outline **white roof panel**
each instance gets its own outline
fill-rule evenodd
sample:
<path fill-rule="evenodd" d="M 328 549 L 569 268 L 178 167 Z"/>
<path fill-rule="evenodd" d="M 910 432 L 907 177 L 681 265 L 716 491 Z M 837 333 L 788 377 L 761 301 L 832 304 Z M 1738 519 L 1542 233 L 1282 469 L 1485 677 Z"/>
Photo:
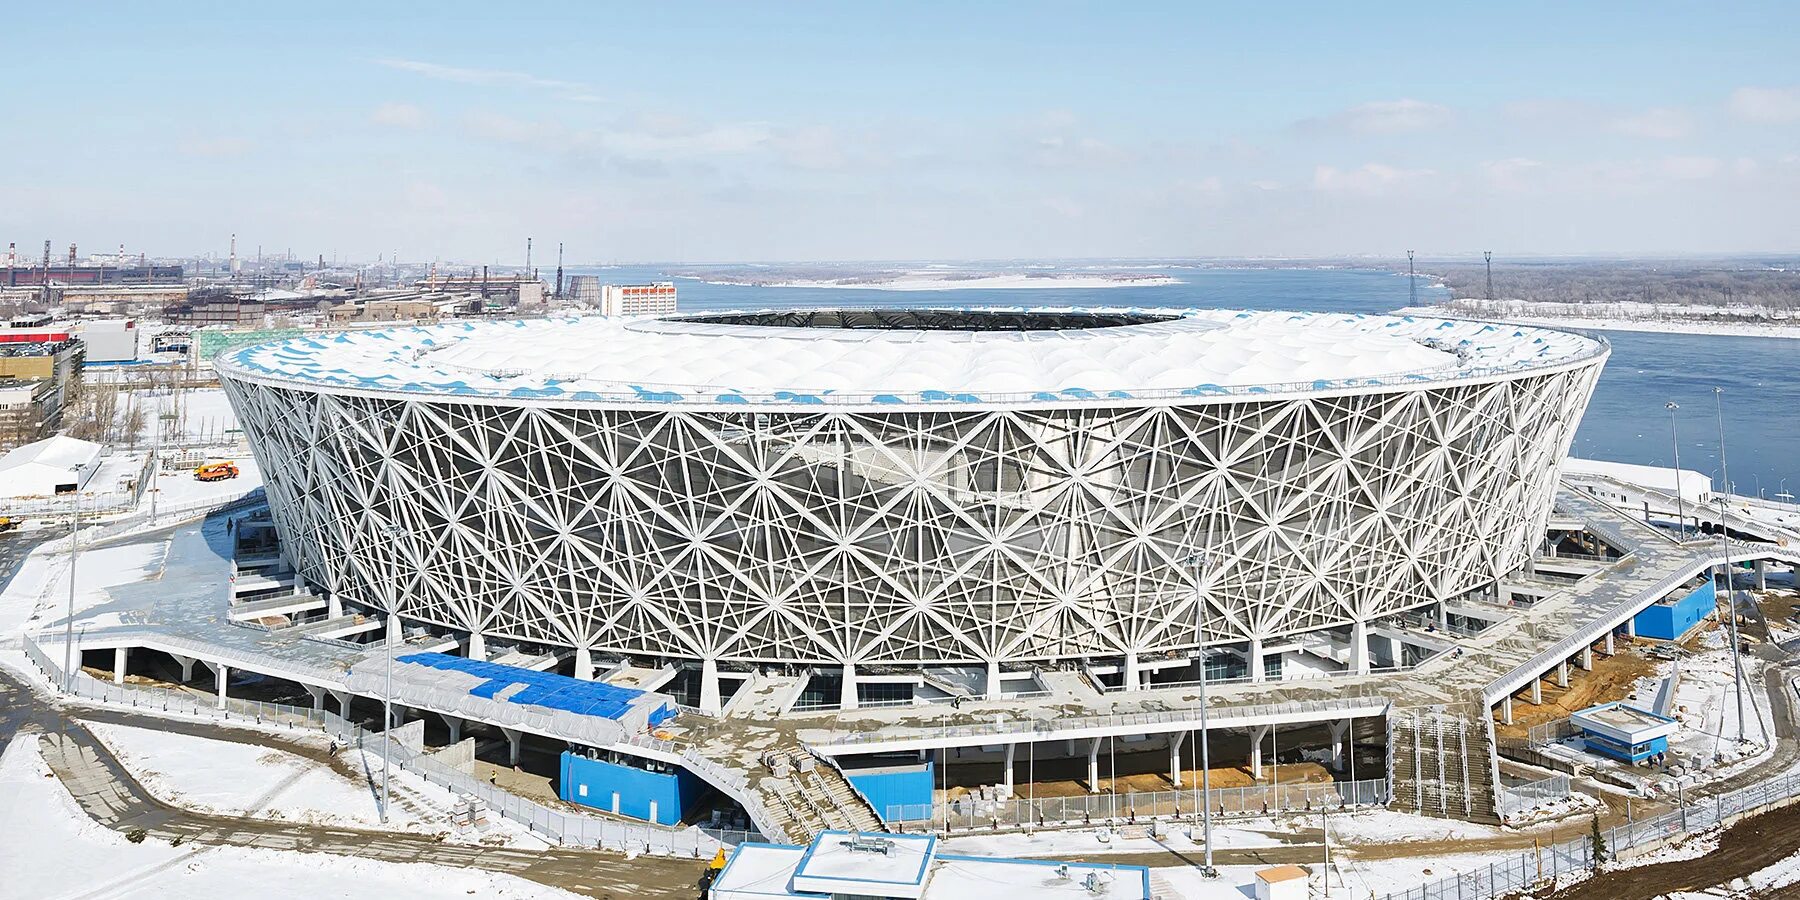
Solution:
<path fill-rule="evenodd" d="M 1217 310 L 1015 310 L 1018 317 L 1056 315 L 1059 328 L 986 330 L 933 327 L 835 327 L 741 324 L 753 314 L 618 318 L 587 317 L 474 322 L 301 337 L 234 351 L 221 358 L 220 371 L 242 378 L 356 390 L 605 403 L 795 404 L 1042 403 L 1299 392 L 1464 379 L 1574 363 L 1606 352 L 1604 343 L 1581 335 L 1538 328 L 1430 318 Z M 1098 327 L 1060 327 L 1098 314 L 1114 317 Z M 971 311 L 933 310 L 918 314 L 953 315 Z"/>

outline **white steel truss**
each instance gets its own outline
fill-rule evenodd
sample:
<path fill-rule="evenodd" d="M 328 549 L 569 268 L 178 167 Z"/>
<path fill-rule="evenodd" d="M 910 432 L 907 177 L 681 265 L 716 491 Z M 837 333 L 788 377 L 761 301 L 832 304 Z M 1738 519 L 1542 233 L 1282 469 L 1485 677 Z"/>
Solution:
<path fill-rule="evenodd" d="M 699 659 L 804 663 L 983 663 L 1179 652 L 1195 647 L 1197 601 L 1207 644 L 1271 638 L 1368 620 L 1472 591 L 1523 564 L 1549 513 L 1557 470 L 1600 370 L 1600 360 L 1478 382 L 1212 402 L 776 411 L 464 401 L 276 386 L 227 374 L 225 382 L 265 476 L 277 528 L 303 576 L 344 598 L 457 630 L 594 651 Z M 1204 549 L 1199 591 L 1185 562 Z"/>

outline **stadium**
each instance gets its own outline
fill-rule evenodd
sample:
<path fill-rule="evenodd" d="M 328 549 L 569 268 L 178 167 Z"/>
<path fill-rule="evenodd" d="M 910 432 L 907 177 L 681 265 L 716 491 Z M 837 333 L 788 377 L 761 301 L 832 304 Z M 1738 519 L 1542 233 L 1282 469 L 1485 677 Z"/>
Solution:
<path fill-rule="evenodd" d="M 825 309 L 463 323 L 298 338 L 227 352 L 217 367 L 261 467 L 283 549 L 306 582 L 351 604 L 466 637 L 473 657 L 497 640 L 565 653 L 583 678 L 605 658 L 648 658 L 706 673 L 770 664 L 855 673 L 967 667 L 995 682 L 1007 672 L 1098 659 L 1127 690 L 1204 646 L 1231 646 L 1241 674 L 1263 676 L 1263 647 L 1322 634 L 1352 647 L 1344 665 L 1369 670 L 1366 631 L 1372 621 L 1482 590 L 1526 563 L 1549 518 L 1559 468 L 1609 350 L 1602 341 L 1555 330 L 1429 318 L 1208 310 Z"/>

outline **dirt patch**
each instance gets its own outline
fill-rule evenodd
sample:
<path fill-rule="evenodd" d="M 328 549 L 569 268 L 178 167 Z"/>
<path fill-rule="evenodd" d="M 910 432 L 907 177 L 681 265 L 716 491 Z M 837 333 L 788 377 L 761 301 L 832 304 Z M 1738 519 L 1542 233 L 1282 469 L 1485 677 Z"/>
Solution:
<path fill-rule="evenodd" d="M 1677 891 L 1700 891 L 1746 876 L 1795 854 L 1800 848 L 1800 806 L 1791 805 L 1738 822 L 1721 834 L 1717 849 L 1699 858 L 1661 863 L 1601 874 L 1553 895 L 1551 900 L 1651 900 Z"/>
<path fill-rule="evenodd" d="M 1572 712 L 1600 703 L 1623 699 L 1631 694 L 1637 679 L 1655 675 L 1655 662 L 1641 653 L 1648 645 L 1621 636 L 1614 639 L 1618 653 L 1608 657 L 1595 652 L 1592 671 L 1585 671 L 1571 665 L 1569 688 L 1561 688 L 1551 679 L 1543 679 L 1541 690 L 1543 703 L 1535 706 L 1529 702 L 1529 690 L 1516 694 L 1513 705 L 1514 721 L 1512 725 L 1496 722 L 1495 735 L 1504 738 L 1526 738 L 1532 726 L 1565 718 Z"/>

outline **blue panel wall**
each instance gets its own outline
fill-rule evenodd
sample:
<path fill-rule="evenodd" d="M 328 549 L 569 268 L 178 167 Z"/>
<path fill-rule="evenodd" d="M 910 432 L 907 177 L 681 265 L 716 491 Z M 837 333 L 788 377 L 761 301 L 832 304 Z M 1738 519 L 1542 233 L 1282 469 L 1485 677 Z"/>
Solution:
<path fill-rule="evenodd" d="M 561 772 L 559 796 L 566 801 L 607 811 L 613 811 L 613 793 L 619 794 L 618 814 L 651 821 L 651 802 L 656 801 L 655 822 L 666 825 L 678 825 L 686 812 L 707 790 L 705 782 L 685 770 L 670 773 L 654 772 L 621 764 L 591 759 L 566 750 L 561 756 Z"/>
<path fill-rule="evenodd" d="M 1634 626 L 1637 634 L 1644 637 L 1666 640 L 1674 640 L 1684 635 L 1716 608 L 1716 590 L 1713 580 L 1710 579 L 1674 603 L 1666 605 L 1659 604 L 1648 607 L 1634 617 Z"/>
<path fill-rule="evenodd" d="M 847 778 L 868 800 L 875 811 L 886 821 L 911 821 L 929 818 L 935 782 L 935 766 L 928 760 L 916 769 L 900 771 L 889 771 L 861 774 L 851 770 L 846 772 Z"/>

